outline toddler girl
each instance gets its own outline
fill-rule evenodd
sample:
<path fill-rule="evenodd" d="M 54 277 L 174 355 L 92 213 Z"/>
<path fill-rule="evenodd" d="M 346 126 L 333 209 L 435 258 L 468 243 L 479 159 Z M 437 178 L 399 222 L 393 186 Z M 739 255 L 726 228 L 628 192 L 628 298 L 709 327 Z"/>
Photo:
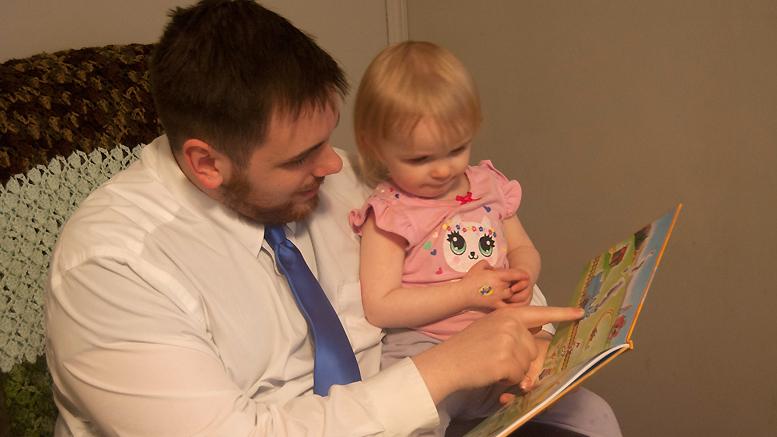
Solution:
<path fill-rule="evenodd" d="M 354 124 L 362 177 L 376 188 L 362 209 L 351 211 L 351 227 L 362 236 L 360 273 L 364 311 L 369 322 L 386 330 L 382 368 L 421 352 L 448 338 L 491 310 L 511 305 L 544 304 L 544 298 L 534 287 L 540 272 L 540 257 L 515 214 L 522 198 L 519 182 L 509 180 L 485 160 L 476 166 L 469 166 L 471 142 L 482 120 L 478 93 L 474 81 L 462 64 L 442 47 L 426 42 L 404 42 L 390 46 L 379 54 L 366 71 L 356 96 Z M 487 413 L 471 406 L 476 403 L 486 409 L 497 405 L 499 386 L 478 394 L 452 395 L 439 406 L 441 422 L 439 433 L 443 433 L 451 416 L 458 415 L 465 407 L 472 416 Z M 546 341 L 550 334 L 540 334 Z"/>

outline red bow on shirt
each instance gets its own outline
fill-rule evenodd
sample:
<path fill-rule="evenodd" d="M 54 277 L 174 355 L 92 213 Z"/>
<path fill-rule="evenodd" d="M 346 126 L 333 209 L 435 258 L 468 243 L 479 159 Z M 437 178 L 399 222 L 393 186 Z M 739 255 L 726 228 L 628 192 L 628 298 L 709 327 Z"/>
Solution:
<path fill-rule="evenodd" d="M 455 200 L 461 202 L 461 205 L 474 201 L 479 200 L 482 198 L 473 199 L 472 197 L 472 193 L 467 191 L 466 196 L 456 196 Z"/>

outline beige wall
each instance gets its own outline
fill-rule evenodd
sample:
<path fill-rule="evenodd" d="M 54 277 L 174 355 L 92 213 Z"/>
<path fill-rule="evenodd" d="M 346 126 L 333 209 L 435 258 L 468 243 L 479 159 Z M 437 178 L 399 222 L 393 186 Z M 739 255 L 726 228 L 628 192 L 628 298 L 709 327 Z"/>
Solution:
<path fill-rule="evenodd" d="M 101 0 L 3 0 L 0 4 L 0 62 L 14 58 L 23 58 L 42 52 L 53 52 L 66 49 L 112 44 L 151 43 L 158 39 L 167 20 L 167 12 L 170 8 L 192 4 L 194 0 Z"/>
<path fill-rule="evenodd" d="M 0 4 L 0 62 L 15 58 L 22 58 L 42 52 L 53 52 L 66 49 L 112 44 L 153 43 L 158 39 L 168 18 L 167 11 L 171 8 L 193 4 L 193 0 L 3 0 Z M 386 6 L 383 0 L 342 0 L 322 2 L 317 0 L 262 0 L 262 4 L 284 16 L 311 35 L 340 62 L 349 77 L 354 93 L 361 75 L 374 56 L 387 44 Z M 352 130 L 351 94 L 341 109 L 341 121 L 332 138 L 332 144 L 355 152 Z"/>
<path fill-rule="evenodd" d="M 525 188 L 520 217 L 544 258 L 540 285 L 553 304 L 566 305 L 585 262 L 681 202 L 684 206 L 633 335 L 635 349 L 611 363 L 584 383 L 612 403 L 626 436 L 734 435 L 751 436 L 777 435 L 777 377 L 773 371 L 777 357 L 777 267 L 777 175 L 777 2 L 748 0 L 712 1 L 672 0 L 630 1 L 586 1 L 408 0 L 409 38 L 434 41 L 448 48 L 469 66 L 481 88 L 485 121 L 474 150 L 475 159 L 488 158 Z"/>

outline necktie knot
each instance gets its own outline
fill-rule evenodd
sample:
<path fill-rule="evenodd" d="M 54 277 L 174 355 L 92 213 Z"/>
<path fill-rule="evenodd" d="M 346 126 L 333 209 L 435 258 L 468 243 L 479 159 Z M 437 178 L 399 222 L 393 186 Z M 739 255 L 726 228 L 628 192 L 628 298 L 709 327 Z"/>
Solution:
<path fill-rule="evenodd" d="M 275 248 L 283 242 L 287 240 L 283 227 L 283 225 L 265 225 L 265 239 L 271 247 L 275 250 Z"/>

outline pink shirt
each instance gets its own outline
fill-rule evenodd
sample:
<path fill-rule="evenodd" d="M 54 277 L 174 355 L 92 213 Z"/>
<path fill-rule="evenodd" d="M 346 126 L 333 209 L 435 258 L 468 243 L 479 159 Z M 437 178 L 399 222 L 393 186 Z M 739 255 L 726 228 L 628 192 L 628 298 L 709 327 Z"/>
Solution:
<path fill-rule="evenodd" d="M 362 208 L 351 212 L 350 219 L 352 228 L 358 235 L 371 209 L 379 228 L 403 237 L 408 242 L 403 268 L 402 287 L 420 287 L 462 278 L 472 265 L 483 259 L 499 269 L 509 267 L 506 256 L 507 246 L 503 229 L 503 219 L 514 215 L 521 201 L 521 187 L 517 181 L 511 181 L 493 167 L 490 161 L 483 161 L 477 166 L 467 167 L 466 175 L 470 183 L 470 190 L 466 196 L 458 196 L 455 200 L 443 201 L 418 197 L 401 191 L 388 180 L 378 185 Z M 447 318 L 414 328 L 432 337 L 445 340 L 484 314 L 476 311 L 467 311 Z"/>

